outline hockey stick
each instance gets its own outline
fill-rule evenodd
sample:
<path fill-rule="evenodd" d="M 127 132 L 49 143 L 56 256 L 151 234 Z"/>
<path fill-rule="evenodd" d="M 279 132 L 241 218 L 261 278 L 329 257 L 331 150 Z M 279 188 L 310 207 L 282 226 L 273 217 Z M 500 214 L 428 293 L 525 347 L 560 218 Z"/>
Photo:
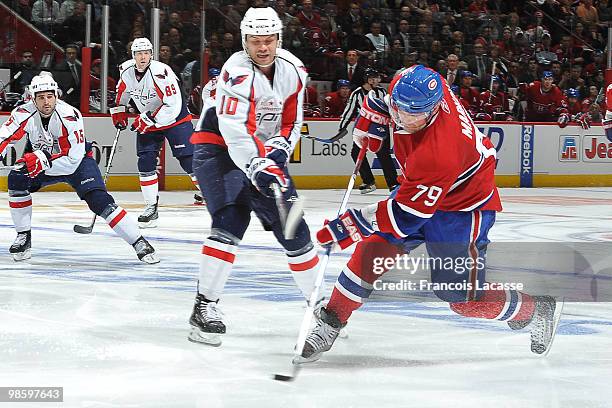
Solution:
<path fill-rule="evenodd" d="M 339 131 L 336 135 L 329 139 L 317 138 L 319 137 L 308 135 L 303 135 L 304 138 L 307 138 L 321 143 L 330 144 L 335 142 L 341 139 L 347 135 L 348 131 L 345 127 Z"/>
<path fill-rule="evenodd" d="M 280 187 L 277 183 L 273 183 L 272 188 L 274 192 L 276 206 L 279 213 L 279 217 L 285 239 L 290 240 L 294 238 L 296 230 L 303 216 L 304 199 L 300 197 L 295 197 L 289 210 L 287 210 L 286 201 Z"/>
<path fill-rule="evenodd" d="M 108 162 L 106 167 L 105 174 L 103 180 L 105 186 L 107 181 L 107 180 L 110 169 L 112 167 L 112 163 L 115 153 L 121 130 L 122 129 L 117 129 L 116 135 L 112 146 Z M 73 229 L 75 233 L 84 234 L 88 234 L 92 232 L 98 215 L 94 213 L 94 215 L 91 222 L 89 226 L 74 225 Z"/>
<path fill-rule="evenodd" d="M 2 88 L 0 88 L 0 92 L 4 91 L 7 87 L 14 83 L 22 74 L 22 71 L 19 71 L 12 77 L 10 81 L 5 84 L 4 84 Z"/>
<path fill-rule="evenodd" d="M 0 171 L 4 170 L 8 170 L 13 171 L 13 170 L 17 171 L 22 169 L 24 168 L 24 164 L 22 162 L 21 164 L 4 166 L 0 166 Z"/>
<path fill-rule="evenodd" d="M 331 245 L 326 248 L 325 252 L 320 261 L 314 287 L 311 293 L 300 327 L 296 345 L 294 358 L 301 356 L 306 340 L 307 334 L 311 324 L 314 313 L 314 309 L 319 296 L 320 291 L 323 284 L 324 276 L 330 256 L 332 247 Z M 359 169 L 367 151 L 368 145 L 364 143 L 361 148 L 352 174 L 337 214 L 338 217 L 346 211 L 347 204 L 357 176 Z M 300 365 L 293 362 L 292 375 L 275 374 L 273 379 L 279 381 L 293 381 L 297 376 L 301 367 Z"/>

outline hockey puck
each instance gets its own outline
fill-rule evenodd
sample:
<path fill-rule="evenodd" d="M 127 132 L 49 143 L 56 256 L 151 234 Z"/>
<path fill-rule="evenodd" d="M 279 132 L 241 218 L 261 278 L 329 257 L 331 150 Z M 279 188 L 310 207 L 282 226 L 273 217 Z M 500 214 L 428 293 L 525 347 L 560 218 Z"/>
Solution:
<path fill-rule="evenodd" d="M 290 382 L 294 380 L 294 377 L 289 375 L 274 374 L 273 379 L 279 381 Z"/>

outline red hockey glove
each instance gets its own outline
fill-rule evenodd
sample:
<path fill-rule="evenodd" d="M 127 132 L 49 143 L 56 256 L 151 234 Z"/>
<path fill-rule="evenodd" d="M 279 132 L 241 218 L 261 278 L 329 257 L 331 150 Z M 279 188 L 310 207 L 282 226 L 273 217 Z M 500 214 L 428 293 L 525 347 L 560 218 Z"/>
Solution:
<path fill-rule="evenodd" d="M 274 192 L 271 187 L 274 182 L 281 187 L 281 191 L 285 192 L 289 187 L 290 182 L 281 168 L 277 165 L 275 161 L 269 158 L 263 157 L 253 157 L 247 170 L 247 175 L 253 184 L 260 192 L 268 197 L 274 197 Z"/>
<path fill-rule="evenodd" d="M 330 221 L 326 220 L 323 228 L 317 232 L 317 240 L 321 246 L 325 246 L 337 243 L 342 250 L 345 249 L 371 235 L 375 232 L 372 226 L 363 215 L 361 210 L 349 209 L 338 218 Z"/>
<path fill-rule="evenodd" d="M 570 119 L 568 114 L 567 113 L 563 113 L 559 116 L 558 121 L 558 126 L 561 128 L 565 128 L 569 122 Z"/>
<path fill-rule="evenodd" d="M 281 169 L 285 167 L 287 163 L 289 157 L 291 153 L 291 146 L 288 140 L 282 136 L 278 136 L 267 140 L 264 145 L 266 152 L 266 157 L 273 160 L 277 165 Z"/>
<path fill-rule="evenodd" d="M 131 127 L 131 130 L 141 134 L 149 132 L 153 129 L 155 124 L 153 120 L 148 116 L 148 111 L 137 116 Z"/>
<path fill-rule="evenodd" d="M 576 122 L 585 130 L 590 128 L 591 126 L 591 119 L 589 114 L 588 113 L 584 113 L 582 114 L 578 114 L 576 118 Z"/>
<path fill-rule="evenodd" d="M 355 123 L 355 127 L 353 133 L 353 141 L 361 148 L 367 138 L 368 142 L 368 149 L 372 152 L 378 152 L 380 149 L 384 140 L 389 136 L 389 128 L 390 119 L 387 106 L 384 101 L 369 94 L 364 101 Z"/>
<path fill-rule="evenodd" d="M 128 117 L 125 106 L 118 106 L 110 108 L 111 117 L 114 125 L 117 129 L 123 130 L 127 128 L 128 122 Z"/>
<path fill-rule="evenodd" d="M 48 152 L 40 150 L 36 150 L 31 153 L 26 153 L 23 157 L 16 161 L 16 163 L 25 163 L 28 173 L 29 177 L 33 178 L 37 177 L 40 173 L 52 167 L 51 160 L 51 156 Z"/>
<path fill-rule="evenodd" d="M 602 122 L 602 123 L 606 133 L 606 136 L 611 143 L 612 141 L 612 119 L 607 119 Z"/>

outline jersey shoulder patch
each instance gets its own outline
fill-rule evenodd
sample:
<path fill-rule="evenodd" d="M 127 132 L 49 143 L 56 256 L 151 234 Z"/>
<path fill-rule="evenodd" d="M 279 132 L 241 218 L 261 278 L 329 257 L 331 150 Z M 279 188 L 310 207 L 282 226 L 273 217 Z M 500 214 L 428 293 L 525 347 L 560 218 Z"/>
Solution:
<path fill-rule="evenodd" d="M 127 60 L 120 65 L 119 68 L 120 74 L 127 69 L 135 66 L 135 61 L 132 59 L 128 60 Z"/>

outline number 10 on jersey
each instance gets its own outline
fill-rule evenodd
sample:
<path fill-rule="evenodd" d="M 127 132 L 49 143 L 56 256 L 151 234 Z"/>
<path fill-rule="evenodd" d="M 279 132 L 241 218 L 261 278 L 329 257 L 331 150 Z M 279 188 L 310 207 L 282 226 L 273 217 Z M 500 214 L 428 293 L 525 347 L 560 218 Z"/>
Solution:
<path fill-rule="evenodd" d="M 228 115 L 233 115 L 235 114 L 237 109 L 238 99 L 234 97 L 228 97 L 227 100 L 225 95 L 223 95 L 221 102 L 221 106 L 220 110 L 218 114 L 221 115 L 225 114 Z"/>

